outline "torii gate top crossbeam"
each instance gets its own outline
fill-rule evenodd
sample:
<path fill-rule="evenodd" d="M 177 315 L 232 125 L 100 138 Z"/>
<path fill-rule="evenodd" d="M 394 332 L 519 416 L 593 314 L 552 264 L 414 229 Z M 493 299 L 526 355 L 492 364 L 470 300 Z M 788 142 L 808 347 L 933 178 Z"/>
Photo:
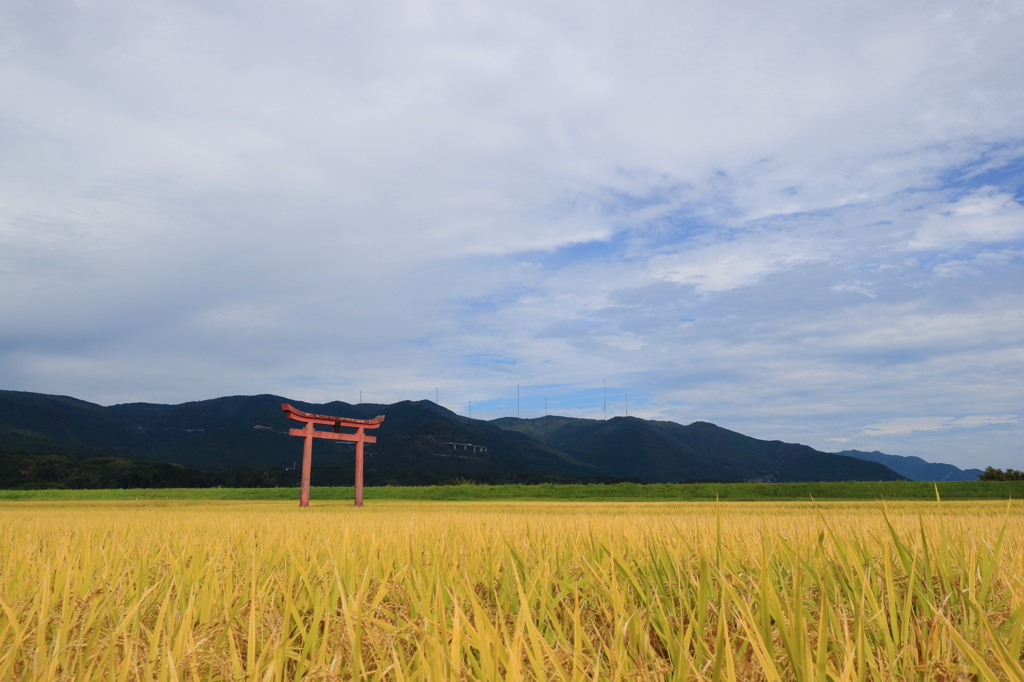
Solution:
<path fill-rule="evenodd" d="M 371 420 L 366 420 L 346 418 L 308 413 L 298 410 L 289 404 L 285 403 L 281 407 L 289 419 L 310 423 L 333 426 L 338 425 L 353 428 L 378 428 L 385 417 L 383 415 L 378 416 Z"/>

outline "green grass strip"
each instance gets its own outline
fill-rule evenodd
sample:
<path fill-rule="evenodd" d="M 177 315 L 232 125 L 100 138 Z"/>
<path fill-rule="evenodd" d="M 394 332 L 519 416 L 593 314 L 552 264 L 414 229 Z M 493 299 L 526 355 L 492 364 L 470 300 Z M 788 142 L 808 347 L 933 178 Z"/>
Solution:
<path fill-rule="evenodd" d="M 555 484 L 480 486 L 377 487 L 365 489 L 365 500 L 568 500 L 621 501 L 679 500 L 776 501 L 817 499 L 822 500 L 935 500 L 935 484 L 928 482 L 828 482 L 824 483 L 771 483 L 660 484 L 564 485 Z M 156 500 L 298 500 L 298 488 L 204 488 L 196 489 L 41 490 L 0 490 L 0 500 Z M 999 500 L 1024 498 L 1024 481 L 988 482 L 938 482 L 939 493 L 944 500 Z M 311 500 L 353 499 L 352 487 L 312 487 Z"/>

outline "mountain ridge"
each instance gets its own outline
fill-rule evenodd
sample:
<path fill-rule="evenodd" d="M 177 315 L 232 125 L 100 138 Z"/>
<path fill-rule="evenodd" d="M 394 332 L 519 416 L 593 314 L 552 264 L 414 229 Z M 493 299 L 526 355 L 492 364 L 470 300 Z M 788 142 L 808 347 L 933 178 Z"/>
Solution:
<path fill-rule="evenodd" d="M 899 480 L 905 477 L 881 463 L 815 450 L 806 445 L 760 440 L 702 421 L 687 425 L 628 417 L 594 420 L 550 416 L 531 420 L 504 418 L 488 421 L 464 417 L 428 400 L 399 402 L 391 404 L 308 403 L 270 394 L 224 397 L 178 404 L 125 403 L 104 407 L 66 396 L 0 391 L 0 449 L 75 454 L 112 453 L 173 463 L 208 471 L 244 467 L 253 469 L 290 468 L 301 460 L 302 440 L 286 435 L 292 426 L 279 407 L 285 401 L 303 411 L 368 419 L 382 413 L 387 417 L 377 433 L 378 443 L 366 446 L 366 470 L 405 472 L 400 477 L 428 479 L 504 475 L 529 476 L 607 477 L 655 482 L 683 480 L 755 480 L 772 481 Z M 337 441 L 318 441 L 314 449 L 314 468 L 352 467 L 352 445 Z"/>
<path fill-rule="evenodd" d="M 634 417 L 614 417 L 608 420 L 593 420 L 547 416 L 526 420 L 508 417 L 493 421 L 504 428 L 531 434 L 587 463 L 599 467 L 609 475 L 641 477 L 653 482 L 665 482 L 682 479 L 747 480 L 778 482 L 810 480 L 894 480 L 904 477 L 877 463 L 821 452 L 805 445 L 759 440 L 701 420 L 685 425 L 667 421 L 645 420 Z"/>

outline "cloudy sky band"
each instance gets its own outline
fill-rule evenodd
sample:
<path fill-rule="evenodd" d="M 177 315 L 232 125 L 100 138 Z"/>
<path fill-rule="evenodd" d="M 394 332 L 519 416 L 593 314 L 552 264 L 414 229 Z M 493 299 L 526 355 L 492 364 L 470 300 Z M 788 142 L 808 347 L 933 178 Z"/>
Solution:
<path fill-rule="evenodd" d="M 875 449 L 961 465 L 1019 466 L 1024 366 L 1024 206 L 1024 62 L 1020 40 L 1024 11 L 1018 2 L 667 3 L 395 2 L 390 3 L 118 1 L 33 3 L 13 0 L 0 13 L 0 386 L 69 395 L 104 403 L 140 400 L 175 402 L 230 394 L 272 392 L 306 400 L 431 398 L 436 387 L 449 408 L 481 417 L 507 416 L 516 383 L 535 410 L 546 394 L 552 411 L 601 417 L 602 380 L 616 397 L 630 393 L 630 414 L 685 422 L 702 418 L 758 437 L 796 440 L 824 449 Z"/>

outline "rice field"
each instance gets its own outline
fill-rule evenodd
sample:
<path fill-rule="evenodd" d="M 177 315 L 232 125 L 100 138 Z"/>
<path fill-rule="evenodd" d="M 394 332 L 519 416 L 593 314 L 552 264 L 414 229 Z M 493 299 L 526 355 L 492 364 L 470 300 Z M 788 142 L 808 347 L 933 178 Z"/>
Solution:
<path fill-rule="evenodd" d="M 1024 680 L 1024 504 L 1017 502 L 759 502 L 373 502 L 355 510 L 350 501 L 322 502 L 302 511 L 290 502 L 140 501 L 0 502 L 0 680 Z"/>

